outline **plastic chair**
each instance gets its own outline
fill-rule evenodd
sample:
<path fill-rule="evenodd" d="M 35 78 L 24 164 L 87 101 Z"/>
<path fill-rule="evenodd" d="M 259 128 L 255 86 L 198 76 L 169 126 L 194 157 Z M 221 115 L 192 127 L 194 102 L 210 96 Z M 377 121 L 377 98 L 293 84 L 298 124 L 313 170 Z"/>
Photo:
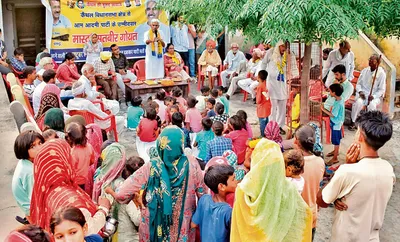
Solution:
<path fill-rule="evenodd" d="M 198 87 L 197 87 L 199 91 L 204 84 L 205 79 L 205 75 L 202 71 L 202 67 L 199 63 L 198 65 Z M 218 86 L 221 86 L 222 84 L 222 82 L 220 74 L 223 70 L 223 66 L 222 63 L 219 67 L 219 73 L 217 74 Z"/>
<path fill-rule="evenodd" d="M 100 121 L 109 121 L 111 122 L 110 126 L 106 129 L 105 129 L 107 132 L 112 131 L 114 135 L 116 143 L 117 141 L 118 143 L 118 137 L 116 123 L 115 116 L 111 114 L 105 118 L 102 118 L 86 110 L 70 110 L 69 112 L 70 116 L 78 115 L 82 115 L 85 119 L 87 124 L 95 123 L 95 120 Z"/>
<path fill-rule="evenodd" d="M 26 116 L 25 109 L 22 104 L 18 101 L 12 101 L 9 106 L 10 110 L 12 113 L 14 117 L 14 119 L 17 125 L 18 130 L 20 131 L 21 125 L 28 121 Z"/>
<path fill-rule="evenodd" d="M 143 58 L 142 60 L 138 60 L 138 61 L 134 63 L 133 70 L 134 74 L 137 76 L 138 80 L 144 80 L 146 79 L 145 74 L 145 61 Z"/>
<path fill-rule="evenodd" d="M 17 79 L 16 76 L 12 73 L 8 73 L 6 77 L 6 79 L 10 84 L 11 87 L 15 85 L 19 85 L 20 86 L 18 82 L 17 83 Z"/>
<path fill-rule="evenodd" d="M 10 66 L 12 71 L 16 77 L 18 77 L 22 78 L 23 76 L 23 72 L 19 71 L 17 71 L 12 65 L 8 65 Z"/>

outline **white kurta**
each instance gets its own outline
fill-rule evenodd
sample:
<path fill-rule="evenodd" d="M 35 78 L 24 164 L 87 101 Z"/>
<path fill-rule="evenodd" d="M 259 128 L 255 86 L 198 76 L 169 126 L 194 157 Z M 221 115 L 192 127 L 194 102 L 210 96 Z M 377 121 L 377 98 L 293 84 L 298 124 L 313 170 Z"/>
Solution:
<path fill-rule="evenodd" d="M 152 51 L 151 44 L 146 45 L 146 50 L 145 65 L 146 70 L 145 75 L 146 75 L 146 79 L 159 79 L 164 77 L 164 63 L 163 52 L 160 59 L 158 56 L 157 50 L 158 42 L 153 43 L 155 44 L 156 56 L 152 56 Z M 163 31 L 159 30 L 158 29 L 158 34 L 161 38 L 166 43 L 165 35 L 164 35 Z M 144 32 L 144 42 L 145 42 L 150 39 L 149 38 L 149 31 Z"/>
<path fill-rule="evenodd" d="M 341 53 L 340 53 L 339 49 L 334 49 L 336 50 L 331 51 L 328 57 L 328 58 L 324 64 L 322 75 L 324 78 L 327 74 L 328 76 L 325 83 L 325 84 L 327 88 L 333 83 L 334 79 L 335 79 L 334 74 L 331 70 L 336 66 L 340 64 L 344 65 L 346 69 L 346 75 L 347 79 L 351 82 L 353 78 L 354 78 L 353 73 L 355 67 L 354 60 L 354 53 L 350 51 L 346 56 L 342 57 Z"/>

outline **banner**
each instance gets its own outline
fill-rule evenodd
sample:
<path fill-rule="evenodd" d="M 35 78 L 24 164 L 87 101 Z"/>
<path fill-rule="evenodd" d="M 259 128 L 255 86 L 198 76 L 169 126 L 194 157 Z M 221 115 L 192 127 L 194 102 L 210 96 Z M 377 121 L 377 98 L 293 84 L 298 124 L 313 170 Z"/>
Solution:
<path fill-rule="evenodd" d="M 91 34 L 96 33 L 100 42 L 102 43 L 104 52 L 110 50 L 111 44 L 116 44 L 120 47 L 120 51 L 126 55 L 128 59 L 135 58 L 141 58 L 145 56 L 145 52 L 144 33 L 150 29 L 150 21 L 155 18 L 161 20 L 160 29 L 166 36 L 166 42 L 169 42 L 170 32 L 168 18 L 165 12 L 156 8 L 157 0 L 54 0 L 41 0 L 46 9 L 46 45 L 49 49 L 53 59 L 57 62 L 62 62 L 66 53 L 71 52 L 75 54 L 77 62 L 83 62 L 87 59 L 83 51 L 84 46 L 90 39 Z"/>

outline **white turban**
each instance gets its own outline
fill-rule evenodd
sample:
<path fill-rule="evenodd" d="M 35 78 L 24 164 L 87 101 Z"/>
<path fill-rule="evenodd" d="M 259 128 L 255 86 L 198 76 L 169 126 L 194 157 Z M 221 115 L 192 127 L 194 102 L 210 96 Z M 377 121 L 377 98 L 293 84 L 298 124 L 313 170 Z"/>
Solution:
<path fill-rule="evenodd" d="M 259 48 L 255 48 L 254 50 L 253 48 L 253 53 L 255 53 L 260 59 L 262 56 L 262 52 Z"/>
<path fill-rule="evenodd" d="M 81 81 L 77 81 L 73 84 L 72 89 L 72 94 L 75 96 L 83 94 L 85 92 L 85 88 L 83 83 Z"/>

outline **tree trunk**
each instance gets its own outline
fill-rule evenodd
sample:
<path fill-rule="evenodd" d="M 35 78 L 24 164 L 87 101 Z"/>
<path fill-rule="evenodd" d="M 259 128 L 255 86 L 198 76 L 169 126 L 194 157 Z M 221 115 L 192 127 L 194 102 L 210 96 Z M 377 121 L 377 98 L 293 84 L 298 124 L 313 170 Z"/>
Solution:
<path fill-rule="evenodd" d="M 310 75 L 311 59 L 311 53 L 312 47 L 311 43 L 305 45 L 303 63 L 302 62 L 301 83 L 301 90 L 300 99 L 301 97 L 300 122 L 301 124 L 305 124 L 309 122 L 309 79 Z"/>

